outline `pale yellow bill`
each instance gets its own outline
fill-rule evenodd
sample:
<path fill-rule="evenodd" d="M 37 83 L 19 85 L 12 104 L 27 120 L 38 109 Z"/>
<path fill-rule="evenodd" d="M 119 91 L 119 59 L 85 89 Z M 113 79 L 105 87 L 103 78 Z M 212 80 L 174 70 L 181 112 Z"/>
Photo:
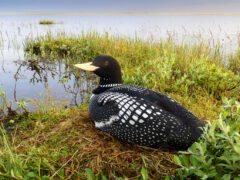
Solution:
<path fill-rule="evenodd" d="M 75 64 L 74 66 L 83 70 L 90 71 L 94 71 L 98 69 L 99 67 L 92 65 L 92 62 L 87 62 L 89 63 Z"/>

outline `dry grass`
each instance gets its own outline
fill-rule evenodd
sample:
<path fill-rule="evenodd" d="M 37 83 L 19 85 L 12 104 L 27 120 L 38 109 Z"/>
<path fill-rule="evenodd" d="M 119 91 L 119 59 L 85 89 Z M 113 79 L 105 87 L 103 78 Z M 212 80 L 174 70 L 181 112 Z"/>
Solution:
<path fill-rule="evenodd" d="M 152 179 L 174 174 L 177 167 L 172 160 L 172 153 L 154 149 L 134 146 L 122 143 L 103 132 L 96 130 L 88 116 L 88 112 L 85 108 L 81 110 L 75 109 L 68 110 L 67 117 L 64 117 L 56 123 L 41 122 L 36 121 L 33 129 L 29 128 L 23 131 L 18 131 L 17 140 L 20 144 L 18 145 L 17 152 L 26 154 L 29 151 L 30 147 L 35 147 L 39 149 L 39 155 L 48 156 L 48 154 L 55 153 L 62 149 L 67 149 L 70 151 L 64 156 L 62 156 L 57 159 L 56 163 L 64 166 L 64 179 L 83 178 L 85 177 L 84 171 L 87 167 L 91 169 L 98 175 L 106 175 L 108 178 L 113 179 L 124 176 L 130 179 L 141 178 L 141 168 L 144 167 L 148 170 L 149 176 Z M 50 173 L 57 178 L 58 174 Z M 38 130 L 35 129 L 37 125 Z"/>

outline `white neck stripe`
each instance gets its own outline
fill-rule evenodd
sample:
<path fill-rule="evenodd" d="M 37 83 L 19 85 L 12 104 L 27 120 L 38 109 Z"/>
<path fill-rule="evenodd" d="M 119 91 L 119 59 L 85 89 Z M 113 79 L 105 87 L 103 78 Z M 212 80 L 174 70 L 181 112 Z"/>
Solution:
<path fill-rule="evenodd" d="M 105 85 L 100 85 L 100 87 L 113 87 L 118 86 L 123 84 L 103 84 Z"/>

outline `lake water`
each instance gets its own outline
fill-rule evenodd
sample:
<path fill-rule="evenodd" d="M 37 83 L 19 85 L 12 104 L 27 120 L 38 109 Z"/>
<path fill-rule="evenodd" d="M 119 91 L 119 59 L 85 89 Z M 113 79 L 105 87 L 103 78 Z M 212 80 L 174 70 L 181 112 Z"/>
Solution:
<path fill-rule="evenodd" d="M 25 58 L 23 49 L 24 41 L 28 38 L 32 38 L 43 35 L 49 32 L 53 34 L 62 33 L 78 35 L 82 32 L 92 31 L 94 30 L 100 33 L 108 32 L 114 35 L 129 37 L 138 37 L 148 41 L 156 41 L 167 38 L 170 35 L 175 41 L 180 43 L 184 42 L 189 43 L 199 41 L 199 39 L 204 40 L 214 47 L 218 41 L 221 45 L 221 50 L 223 54 L 234 53 L 238 46 L 240 39 L 240 16 L 223 15 L 219 14 L 214 15 L 182 14 L 95 14 L 75 14 L 77 15 L 69 14 L 61 15 L 57 14 L 49 15 L 41 15 L 0 15 L 0 87 L 6 92 L 8 100 L 13 102 L 13 106 L 16 106 L 15 101 L 29 98 L 39 99 L 43 99 L 44 95 L 49 92 L 56 103 L 64 101 L 69 105 L 78 105 L 86 100 L 97 82 L 91 79 L 87 79 L 85 73 L 81 73 L 81 78 L 75 78 L 72 69 L 59 62 L 49 63 L 44 63 L 40 64 L 40 69 L 37 70 L 29 64 Z M 43 19 L 57 20 L 58 24 L 49 26 L 43 25 L 39 25 L 38 22 Z M 68 82 L 63 83 L 60 81 L 66 77 L 69 78 Z"/>

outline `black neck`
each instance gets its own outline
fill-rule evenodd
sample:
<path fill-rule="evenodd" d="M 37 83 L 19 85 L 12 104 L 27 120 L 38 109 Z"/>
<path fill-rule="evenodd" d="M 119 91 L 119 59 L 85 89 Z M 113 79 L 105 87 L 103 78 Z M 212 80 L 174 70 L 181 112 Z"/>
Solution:
<path fill-rule="evenodd" d="M 98 94 L 103 92 L 113 87 L 114 87 L 118 86 L 122 84 L 122 79 L 114 79 L 102 78 L 101 76 L 100 80 L 99 85 L 96 89 L 93 90 L 93 94 Z"/>
<path fill-rule="evenodd" d="M 111 78 L 112 79 L 108 78 L 103 78 L 101 77 L 100 79 L 99 86 L 104 86 L 112 84 L 122 84 L 122 79 L 120 78 L 121 79 L 117 78 L 113 78 L 115 79 Z"/>

